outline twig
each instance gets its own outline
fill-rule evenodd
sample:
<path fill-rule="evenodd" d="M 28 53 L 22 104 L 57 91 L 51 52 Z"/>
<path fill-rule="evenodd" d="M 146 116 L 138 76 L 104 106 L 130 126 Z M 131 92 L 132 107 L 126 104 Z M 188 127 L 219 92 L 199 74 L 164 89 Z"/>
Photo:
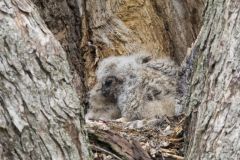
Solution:
<path fill-rule="evenodd" d="M 166 139 L 169 141 L 174 142 L 179 142 L 184 140 L 184 138 L 180 138 L 174 139 L 175 138 Z"/>
<path fill-rule="evenodd" d="M 167 153 L 171 153 L 174 154 L 175 152 L 174 151 L 162 148 L 161 149 L 160 148 L 161 152 Z"/>
<path fill-rule="evenodd" d="M 167 153 L 164 153 L 164 155 L 166 155 L 168 157 L 176 158 L 178 160 L 184 160 L 184 157 L 180 156 Z"/>
<path fill-rule="evenodd" d="M 104 149 L 94 145 L 90 145 L 91 149 L 96 151 L 100 151 L 110 155 L 115 158 L 119 160 L 123 160 L 121 158 L 111 152 L 108 151 Z"/>

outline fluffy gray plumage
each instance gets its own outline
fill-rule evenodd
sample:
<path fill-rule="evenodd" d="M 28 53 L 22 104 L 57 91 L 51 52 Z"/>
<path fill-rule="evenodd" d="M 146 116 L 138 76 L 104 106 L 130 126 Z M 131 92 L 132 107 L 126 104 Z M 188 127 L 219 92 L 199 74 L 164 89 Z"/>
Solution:
<path fill-rule="evenodd" d="M 90 108 L 86 116 L 86 119 L 101 119 L 105 120 L 116 119 L 122 117 L 126 118 L 128 121 L 166 115 L 171 116 L 175 114 L 175 108 L 177 72 L 177 67 L 172 60 L 167 58 L 154 60 L 148 55 L 137 54 L 137 55 L 113 57 L 109 57 L 101 61 L 96 72 L 97 79 L 97 83 L 90 92 L 90 96 L 89 100 L 90 104 Z"/>

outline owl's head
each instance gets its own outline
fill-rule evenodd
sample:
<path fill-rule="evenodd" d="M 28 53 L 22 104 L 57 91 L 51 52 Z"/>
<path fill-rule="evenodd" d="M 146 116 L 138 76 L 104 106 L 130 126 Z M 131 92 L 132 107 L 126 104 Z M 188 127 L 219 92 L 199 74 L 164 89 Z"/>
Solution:
<path fill-rule="evenodd" d="M 142 63 L 147 63 L 151 60 L 151 56 L 147 55 L 139 54 L 135 55 L 127 56 L 112 57 L 109 57 L 102 60 L 99 64 L 98 68 L 96 72 L 97 80 L 98 85 L 101 85 L 101 92 L 103 96 L 113 99 L 117 99 L 118 95 L 123 91 L 126 83 L 137 81 L 138 75 L 137 77 L 137 72 L 143 67 Z"/>

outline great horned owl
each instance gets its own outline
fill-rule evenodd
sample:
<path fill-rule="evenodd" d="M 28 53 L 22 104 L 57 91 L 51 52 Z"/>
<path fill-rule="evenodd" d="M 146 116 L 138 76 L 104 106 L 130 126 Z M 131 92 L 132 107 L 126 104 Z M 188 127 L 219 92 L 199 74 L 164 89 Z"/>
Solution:
<path fill-rule="evenodd" d="M 149 55 L 135 54 L 136 55 L 127 56 L 109 57 L 101 61 L 96 72 L 97 83 L 90 92 L 90 108 L 86 117 L 88 119 L 115 119 L 121 117 L 123 117 L 129 121 L 134 120 L 166 115 L 171 116 L 175 114 L 175 105 L 177 74 L 177 67 L 173 61 L 168 58 L 152 60 Z"/>

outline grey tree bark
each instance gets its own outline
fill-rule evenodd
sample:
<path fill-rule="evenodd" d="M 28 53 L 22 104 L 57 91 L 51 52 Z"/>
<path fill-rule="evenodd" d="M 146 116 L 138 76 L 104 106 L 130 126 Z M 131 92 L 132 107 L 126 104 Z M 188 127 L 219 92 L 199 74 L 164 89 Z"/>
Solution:
<path fill-rule="evenodd" d="M 48 159 L 63 160 L 89 159 L 89 154 L 86 134 L 83 125 L 83 113 L 80 104 L 80 100 L 77 94 L 70 69 L 65 52 L 57 40 L 45 25 L 42 19 L 41 19 L 31 1 L 27 0 L 1 0 L 0 3 L 0 101 L 0 159 L 9 160 Z"/>
<path fill-rule="evenodd" d="M 83 55 L 80 47 L 82 34 L 81 29 L 81 22 L 79 5 L 77 0 L 64 0 L 60 1 L 52 0 L 31 0 L 37 7 L 40 15 L 49 29 L 51 30 L 55 37 L 61 44 L 67 55 L 67 57 L 73 77 L 73 82 L 79 97 L 82 105 L 85 105 L 86 101 L 86 94 L 87 89 L 85 86 L 85 69 Z"/>
<path fill-rule="evenodd" d="M 240 103 L 240 6 L 240 0 L 220 0 L 216 1 L 212 0 L 208 0 L 206 4 L 206 8 L 204 12 L 204 24 L 195 43 L 192 48 L 191 54 L 187 61 L 182 80 L 188 88 L 185 88 L 185 93 L 184 108 L 189 117 L 188 119 L 187 146 L 186 159 L 240 159 Z"/>

